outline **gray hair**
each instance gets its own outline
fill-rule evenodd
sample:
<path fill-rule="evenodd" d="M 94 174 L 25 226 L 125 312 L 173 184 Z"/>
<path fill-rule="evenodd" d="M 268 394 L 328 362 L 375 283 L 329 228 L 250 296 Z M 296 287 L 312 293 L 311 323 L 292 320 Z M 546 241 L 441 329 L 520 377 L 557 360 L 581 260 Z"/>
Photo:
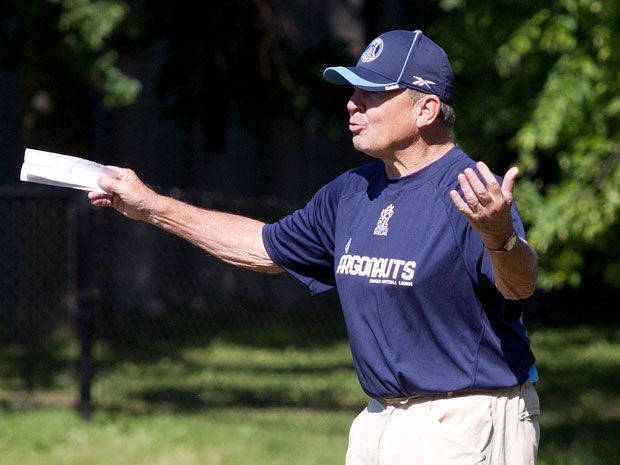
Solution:
<path fill-rule="evenodd" d="M 454 133 L 454 127 L 456 116 L 456 114 L 452 106 L 442 101 L 441 100 L 440 109 L 440 113 L 438 118 L 441 123 L 446 129 L 450 140 L 454 141 L 455 138 Z M 411 97 L 413 103 L 417 102 L 421 98 L 428 94 L 409 88 L 408 90 Z"/>

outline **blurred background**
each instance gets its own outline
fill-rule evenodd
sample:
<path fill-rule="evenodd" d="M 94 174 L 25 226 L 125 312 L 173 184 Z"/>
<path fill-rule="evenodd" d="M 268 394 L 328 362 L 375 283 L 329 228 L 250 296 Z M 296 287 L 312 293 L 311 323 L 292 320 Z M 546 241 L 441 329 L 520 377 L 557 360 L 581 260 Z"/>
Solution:
<path fill-rule="evenodd" d="M 541 376 L 541 464 L 616 464 L 620 453 L 620 315 L 620 217 L 620 3 L 616 0 L 232 0 L 215 4 L 185 0 L 1 0 L 0 5 L 0 431 L 0 464 L 248 464 L 343 464 L 349 424 L 366 402 L 354 372 L 335 293 L 311 298 L 301 284 L 286 276 L 263 276 L 224 265 L 178 239 L 105 210 L 91 208 L 84 193 L 18 182 L 25 147 L 79 156 L 102 163 L 131 167 L 157 191 L 192 203 L 272 221 L 303 205 L 320 186 L 366 159 L 351 148 L 345 105 L 351 89 L 324 83 L 321 73 L 326 66 L 354 64 L 367 43 L 387 29 L 421 29 L 447 51 L 456 74 L 456 140 L 473 158 L 484 160 L 500 175 L 512 164 L 521 167 L 516 200 L 541 261 L 538 291 L 527 303 L 525 316 Z"/>

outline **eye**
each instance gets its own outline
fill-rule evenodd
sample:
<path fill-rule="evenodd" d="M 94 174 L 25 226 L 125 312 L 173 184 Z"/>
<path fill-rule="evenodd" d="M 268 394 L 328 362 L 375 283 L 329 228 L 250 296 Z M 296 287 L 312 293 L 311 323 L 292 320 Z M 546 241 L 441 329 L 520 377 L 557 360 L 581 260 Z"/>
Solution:
<path fill-rule="evenodd" d="M 364 91 L 364 92 L 363 96 L 365 100 L 374 104 L 378 104 L 381 103 L 386 100 L 386 92 L 378 92 Z"/>
<path fill-rule="evenodd" d="M 373 104 L 378 105 L 390 99 L 398 94 L 402 92 L 402 90 L 397 90 L 372 92 L 366 91 L 364 97 L 368 102 L 372 102 Z"/>

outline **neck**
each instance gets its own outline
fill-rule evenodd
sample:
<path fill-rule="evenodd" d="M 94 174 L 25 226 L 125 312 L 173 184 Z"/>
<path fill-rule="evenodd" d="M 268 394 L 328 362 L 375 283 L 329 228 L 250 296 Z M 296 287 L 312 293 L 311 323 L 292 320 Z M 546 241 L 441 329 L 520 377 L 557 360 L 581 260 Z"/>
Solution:
<path fill-rule="evenodd" d="M 391 179 L 395 179 L 409 175 L 417 172 L 441 158 L 451 149 L 455 146 L 454 142 L 451 141 L 441 144 L 428 145 L 424 144 L 416 145 L 404 151 L 396 152 L 391 156 L 383 159 L 385 165 L 387 177 Z"/>

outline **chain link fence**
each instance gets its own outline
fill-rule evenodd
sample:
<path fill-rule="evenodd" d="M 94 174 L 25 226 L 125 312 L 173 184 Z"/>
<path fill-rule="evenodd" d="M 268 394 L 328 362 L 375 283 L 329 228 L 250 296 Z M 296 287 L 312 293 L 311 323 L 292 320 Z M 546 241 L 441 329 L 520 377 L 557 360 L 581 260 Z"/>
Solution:
<path fill-rule="evenodd" d="M 217 409 L 232 405 L 293 408 L 334 407 L 356 410 L 364 398 L 353 374 L 342 317 L 335 293 L 310 298 L 305 288 L 288 275 L 264 275 L 226 265 L 188 243 L 148 225 L 128 220 L 112 210 L 92 208 L 83 193 L 43 187 L 20 187 L 0 190 L 0 241 L 2 253 L 0 281 L 0 406 L 9 409 L 42 404 L 76 404 L 84 417 L 88 417 L 92 409 L 183 410 Z M 272 221 L 294 209 L 274 199 L 231 199 L 203 192 L 174 190 L 168 194 L 193 204 Z M 351 389 L 361 395 L 343 398 Z"/>
<path fill-rule="evenodd" d="M 67 323 L 72 269 L 75 265 L 75 231 L 71 230 L 73 225 L 72 216 L 74 206 L 66 195 L 58 194 L 46 195 L 39 189 L 6 189 L 0 192 L 0 214 L 4 220 L 0 223 L 0 243 L 2 247 L 2 259 L 0 263 L 0 318 L 1 324 L 0 341 L 35 345 L 41 343 L 52 329 Z"/>

